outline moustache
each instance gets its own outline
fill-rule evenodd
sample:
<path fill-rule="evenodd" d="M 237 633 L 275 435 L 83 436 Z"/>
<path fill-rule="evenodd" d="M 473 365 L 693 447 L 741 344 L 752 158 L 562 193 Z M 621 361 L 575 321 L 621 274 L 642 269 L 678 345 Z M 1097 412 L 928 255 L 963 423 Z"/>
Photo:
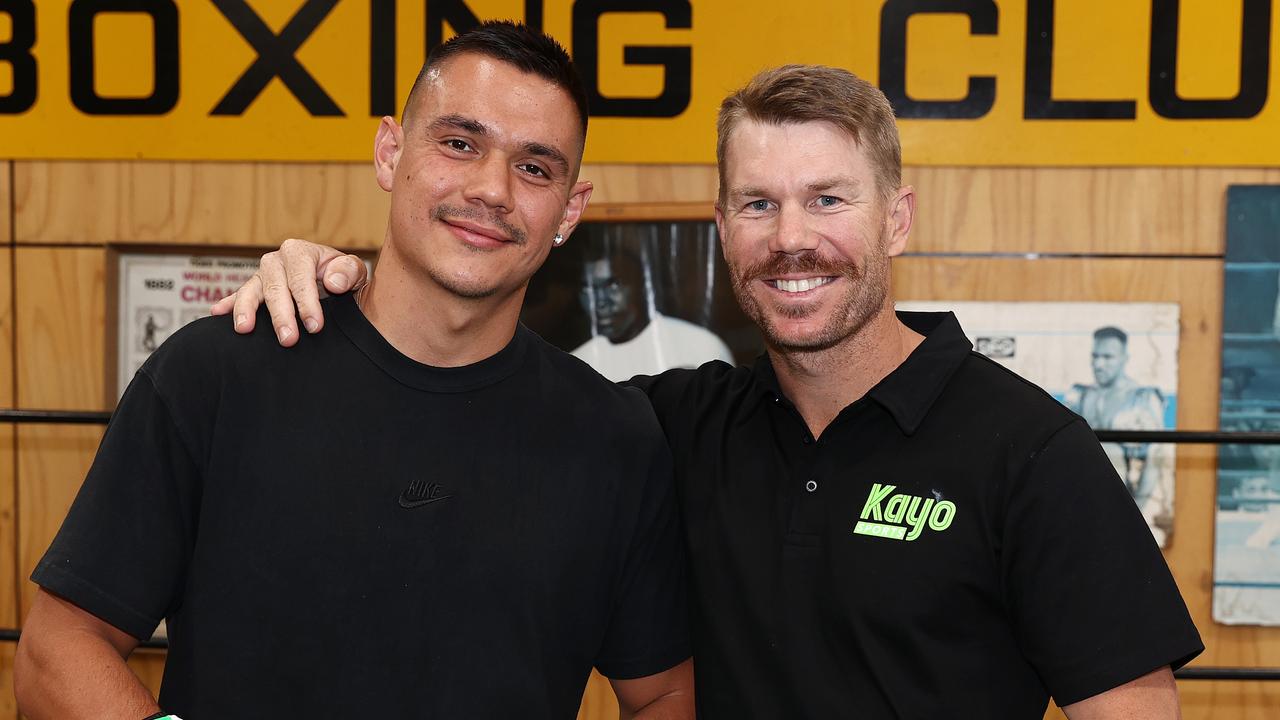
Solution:
<path fill-rule="evenodd" d="M 775 253 L 748 266 L 738 275 L 737 280 L 740 285 L 762 278 L 775 277 L 790 274 L 797 274 L 821 276 L 841 276 L 854 280 L 860 279 L 862 272 L 851 262 L 826 258 L 813 251 L 808 251 L 795 255 Z"/>
<path fill-rule="evenodd" d="M 522 230 L 506 222 L 500 218 L 472 207 L 441 204 L 432 209 L 430 215 L 432 219 L 437 220 L 464 219 L 470 221 L 487 225 L 496 228 L 502 232 L 514 243 L 523 246 L 527 241 L 527 234 Z"/>

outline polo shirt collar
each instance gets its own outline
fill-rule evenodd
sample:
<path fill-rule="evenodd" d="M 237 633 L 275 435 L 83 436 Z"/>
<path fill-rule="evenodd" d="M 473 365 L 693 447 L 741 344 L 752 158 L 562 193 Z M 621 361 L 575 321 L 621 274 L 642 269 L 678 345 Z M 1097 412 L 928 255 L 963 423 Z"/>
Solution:
<path fill-rule="evenodd" d="M 897 316 L 908 328 L 925 336 L 925 340 L 908 357 L 903 363 L 869 391 L 870 397 L 887 409 L 905 434 L 910 435 L 915 432 L 953 374 L 972 350 L 972 345 L 965 335 L 954 314 L 950 312 L 934 313 L 898 312 Z"/>
<path fill-rule="evenodd" d="M 905 434 L 910 435 L 915 432 L 953 374 L 972 350 L 972 345 L 965 335 L 954 314 L 950 312 L 928 313 L 898 311 L 896 317 L 910 329 L 926 337 L 904 362 L 869 391 L 868 396 L 887 410 Z M 758 397 L 787 399 L 783 396 L 768 354 L 764 354 L 757 359 L 753 371 Z"/>

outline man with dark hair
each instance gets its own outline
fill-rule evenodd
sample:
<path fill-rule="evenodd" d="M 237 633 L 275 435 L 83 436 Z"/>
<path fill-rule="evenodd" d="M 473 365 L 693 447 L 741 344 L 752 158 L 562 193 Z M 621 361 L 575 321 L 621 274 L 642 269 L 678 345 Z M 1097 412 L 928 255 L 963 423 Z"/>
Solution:
<path fill-rule="evenodd" d="M 41 588 L 25 624 L 13 675 L 20 708 L 28 718 L 140 719 L 164 711 L 191 718 L 574 718 L 592 666 L 613 680 L 624 718 L 692 718 L 692 700 L 682 555 L 667 446 L 643 393 L 609 384 L 583 363 L 547 345 L 516 322 L 529 277 L 577 225 L 593 188 L 578 180 L 587 114 L 567 54 L 546 37 L 510 23 L 492 23 L 459 37 L 433 55 L 400 123 L 383 117 L 375 143 L 376 180 L 392 199 L 377 275 L 358 295 L 327 299 L 323 309 L 339 328 L 284 352 L 266 332 L 232 351 L 232 325 L 219 317 L 192 323 L 165 342 L 138 372 L 114 414 L 94 464 L 57 538 L 32 575 Z M 125 665 L 125 657 L 166 618 L 170 645 L 159 705 Z M 354 403 L 314 391 L 331 376 L 343 377 Z"/>
<path fill-rule="evenodd" d="M 1103 326 L 1093 332 L 1091 367 L 1096 384 L 1075 384 L 1066 394 L 1063 404 L 1084 418 L 1092 429 L 1151 430 L 1164 428 L 1165 400 L 1159 388 L 1139 384 L 1127 374 L 1129 335 L 1115 326 Z M 1157 541 L 1161 546 L 1165 545 L 1172 526 L 1173 501 L 1172 448 L 1167 445 L 1144 443 L 1105 443 L 1103 447 L 1118 475 L 1123 480 Z"/>
<path fill-rule="evenodd" d="M 841 69 L 789 65 L 763 72 L 722 104 L 719 125 L 720 194 L 714 214 L 737 300 L 763 333 L 769 351 L 750 368 L 718 363 L 631 381 L 649 395 L 675 457 L 694 591 L 693 626 L 700 717 L 715 720 L 798 718 L 962 718 L 1040 720 L 1051 695 L 1072 720 L 1136 718 L 1171 720 L 1180 714 L 1172 670 L 1204 649 L 1158 548 L 1085 423 L 1041 390 L 973 351 L 952 313 L 894 313 L 890 260 L 904 252 L 917 204 L 913 188 L 901 185 L 899 144 L 891 107 L 879 89 Z M 265 259 L 258 278 L 217 309 L 247 311 L 279 277 L 323 278 L 330 291 L 349 288 L 361 273 L 331 250 L 297 246 Z M 303 318 L 320 312 L 301 298 Z"/>
<path fill-rule="evenodd" d="M 708 329 L 678 318 L 662 315 L 653 304 L 652 284 L 646 273 L 646 266 L 636 254 L 625 248 L 616 247 L 607 252 L 595 252 L 586 257 L 583 268 L 581 301 L 590 321 L 592 337 L 573 350 L 573 354 L 586 362 L 608 379 L 621 382 L 637 375 L 653 375 L 668 369 L 696 367 L 710 360 L 732 361 L 732 353 L 722 340 Z"/>

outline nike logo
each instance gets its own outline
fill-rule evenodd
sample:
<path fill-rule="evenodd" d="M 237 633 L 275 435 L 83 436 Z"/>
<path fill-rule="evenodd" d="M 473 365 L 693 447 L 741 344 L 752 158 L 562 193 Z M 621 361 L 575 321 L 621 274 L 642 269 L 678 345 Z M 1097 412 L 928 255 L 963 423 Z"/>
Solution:
<path fill-rule="evenodd" d="M 398 503 L 402 508 L 411 509 L 450 498 L 452 494 L 442 494 L 446 491 L 440 484 L 423 481 L 414 481 L 399 495 Z"/>

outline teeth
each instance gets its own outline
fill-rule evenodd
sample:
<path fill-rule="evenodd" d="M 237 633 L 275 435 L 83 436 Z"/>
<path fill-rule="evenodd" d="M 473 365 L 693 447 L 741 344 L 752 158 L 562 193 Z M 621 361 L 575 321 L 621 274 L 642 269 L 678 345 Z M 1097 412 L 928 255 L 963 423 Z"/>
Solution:
<path fill-rule="evenodd" d="M 809 278 L 797 280 L 776 280 L 774 284 L 776 288 L 785 292 L 793 293 L 804 292 L 821 286 L 830 282 L 831 278 L 827 277 L 820 277 L 818 278 Z"/>

